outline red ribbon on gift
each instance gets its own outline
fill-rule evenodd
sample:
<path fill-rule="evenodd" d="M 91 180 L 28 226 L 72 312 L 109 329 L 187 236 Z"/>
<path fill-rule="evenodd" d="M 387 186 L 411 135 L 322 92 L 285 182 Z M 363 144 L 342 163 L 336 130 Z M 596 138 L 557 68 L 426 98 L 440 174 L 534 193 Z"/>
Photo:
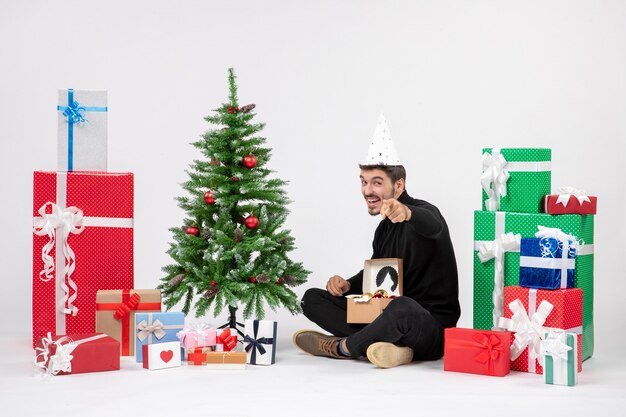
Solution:
<path fill-rule="evenodd" d="M 230 329 L 226 328 L 228 329 L 223 329 L 221 333 L 216 337 L 216 344 L 223 344 L 223 351 L 230 351 L 237 346 L 237 334 L 231 335 Z"/>
<path fill-rule="evenodd" d="M 495 334 L 477 333 L 472 336 L 473 341 L 459 340 L 454 340 L 447 342 L 451 348 L 477 348 L 481 350 L 473 358 L 476 362 L 487 365 L 487 375 L 494 375 L 494 364 L 497 360 L 504 349 L 501 341 Z"/>
<path fill-rule="evenodd" d="M 187 359 L 188 363 L 190 362 L 194 365 L 203 365 L 206 360 L 207 355 L 204 351 L 205 348 L 200 347 L 198 348 L 194 348 L 192 352 L 188 352 L 188 356 Z"/>
<path fill-rule="evenodd" d="M 161 303 L 140 303 L 140 298 L 139 294 L 135 293 L 131 296 L 130 293 L 131 289 L 122 290 L 122 303 L 97 303 L 96 307 L 96 311 L 111 310 L 115 311 L 114 318 L 122 321 L 122 356 L 128 356 L 130 353 L 130 311 L 152 311 L 161 309 Z"/>

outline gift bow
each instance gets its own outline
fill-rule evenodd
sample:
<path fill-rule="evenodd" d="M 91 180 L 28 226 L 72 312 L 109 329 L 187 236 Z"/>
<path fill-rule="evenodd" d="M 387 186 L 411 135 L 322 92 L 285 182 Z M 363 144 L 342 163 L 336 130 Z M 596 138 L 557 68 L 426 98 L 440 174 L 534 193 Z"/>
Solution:
<path fill-rule="evenodd" d="M 48 235 L 49 241 L 42 247 L 42 258 L 44 265 L 43 269 L 40 273 L 40 279 L 45 282 L 50 281 L 53 277 L 52 273 L 55 268 L 54 260 L 50 254 L 57 238 L 57 228 L 59 231 L 59 237 L 66 267 L 67 285 L 64 279 L 61 285 L 64 295 L 64 301 L 62 311 L 66 314 L 77 315 L 78 309 L 73 303 L 77 296 L 77 287 L 71 276 L 75 268 L 75 254 L 69 245 L 68 240 L 70 233 L 79 234 L 84 230 L 84 218 L 82 210 L 74 206 L 63 209 L 59 206 L 51 202 L 46 202 L 39 210 L 40 217 L 36 218 L 33 229 L 34 234 L 40 236 Z M 46 211 L 47 207 L 52 208 L 52 213 L 47 215 Z M 73 290 L 72 297 L 69 296 L 70 288 Z"/>
<path fill-rule="evenodd" d="M 71 354 L 77 345 L 71 341 L 73 340 L 66 336 L 62 337 L 55 341 L 52 340 L 51 332 L 48 332 L 46 336 L 42 338 L 42 347 L 36 347 L 37 356 L 35 362 L 36 366 L 40 367 L 45 371 L 46 375 L 56 375 L 61 372 L 71 372 L 71 362 L 73 358 Z M 48 354 L 51 346 L 57 346 L 54 355 L 49 356 Z"/>
<path fill-rule="evenodd" d="M 224 329 L 216 338 L 216 344 L 223 344 L 223 350 L 228 351 L 232 350 L 237 344 L 237 335 L 231 335 L 230 329 Z"/>
<path fill-rule="evenodd" d="M 263 344 L 269 345 L 273 345 L 273 338 L 264 337 L 256 339 L 246 335 L 244 337 L 244 342 L 249 343 L 245 348 L 245 352 L 249 352 L 251 348 L 263 355 L 267 352 Z"/>
<path fill-rule="evenodd" d="M 140 301 L 141 297 L 138 293 L 134 293 L 134 294 L 127 299 L 127 300 L 122 302 L 113 315 L 115 319 L 119 321 L 123 319 L 130 314 L 130 311 L 136 308 Z"/>
<path fill-rule="evenodd" d="M 583 190 L 580 190 L 570 186 L 565 186 L 560 188 L 557 199 L 556 204 L 562 204 L 565 208 L 573 195 L 578 201 L 581 207 L 585 201 L 591 203 L 591 200 Z"/>
<path fill-rule="evenodd" d="M 69 101 L 67 107 L 64 109 L 63 114 L 67 119 L 67 123 L 71 124 L 78 123 L 87 122 L 84 116 L 83 116 L 87 108 L 80 106 L 78 102 L 74 100 Z"/>
<path fill-rule="evenodd" d="M 185 338 L 194 333 L 197 337 L 197 341 L 199 346 L 203 346 L 206 341 L 206 335 L 205 331 L 211 328 L 208 324 L 204 323 L 199 323 L 192 325 L 186 325 L 181 331 L 176 334 L 179 339 L 181 343 L 184 343 Z"/>
<path fill-rule="evenodd" d="M 500 207 L 500 198 L 507 195 L 507 182 L 510 176 L 506 167 L 508 163 L 499 150 L 493 149 L 493 154 L 485 152 L 482 156 L 483 171 L 481 177 L 481 184 L 488 198 L 485 202 L 487 211 L 497 211 Z"/>
<path fill-rule="evenodd" d="M 480 345 L 477 347 L 481 348 L 481 352 L 474 356 L 475 361 L 484 364 L 488 362 L 490 369 L 493 362 L 497 360 L 500 355 L 503 351 L 501 340 L 495 335 L 491 334 L 478 333 L 473 336 L 473 340 Z"/>
<path fill-rule="evenodd" d="M 568 360 L 568 352 L 574 348 L 569 346 L 563 342 L 564 331 L 551 329 L 542 344 L 542 352 L 541 352 L 543 356 L 548 355 L 553 357 L 554 359 L 559 358 L 564 360 Z"/>
<path fill-rule="evenodd" d="M 561 242 L 562 247 L 563 251 L 563 257 L 567 257 L 570 248 L 576 250 L 580 250 L 584 244 L 584 240 L 577 240 L 575 236 L 564 233 L 561 229 L 557 228 L 552 228 L 546 227 L 539 225 L 538 228 L 539 231 L 535 233 L 535 237 L 542 239 L 546 239 L 551 238 L 555 239 Z"/>
<path fill-rule="evenodd" d="M 542 300 L 535 313 L 530 318 L 520 300 L 517 299 L 508 304 L 513 314 L 510 320 L 501 316 L 499 322 L 499 326 L 507 330 L 515 332 L 515 339 L 511 347 L 511 361 L 515 360 L 519 357 L 526 347 L 528 347 L 529 363 L 534 363 L 535 359 L 539 360 L 539 364 L 543 364 L 542 355 L 542 341 L 544 337 L 545 329 L 543 325 L 553 308 L 552 304 L 546 300 Z"/>
<path fill-rule="evenodd" d="M 479 246 L 478 257 L 483 263 L 491 259 L 495 259 L 494 264 L 494 288 L 492 298 L 494 308 L 492 313 L 494 328 L 496 328 L 498 320 L 503 314 L 503 307 L 504 271 L 504 253 L 519 250 L 521 241 L 521 235 L 510 232 L 502 235 L 492 241 L 486 241 Z"/>
<path fill-rule="evenodd" d="M 35 360 L 35 365 L 43 370 L 46 375 L 56 375 L 61 372 L 71 372 L 71 361 L 74 359 L 72 353 L 78 345 L 107 337 L 109 337 L 105 334 L 101 333 L 82 339 L 76 341 L 67 336 L 63 336 L 55 341 L 53 340 L 50 331 L 46 336 L 42 337 L 41 341 L 42 347 L 36 347 L 37 354 Z M 49 357 L 49 351 L 51 346 L 56 346 L 55 353 Z"/>
<path fill-rule="evenodd" d="M 166 334 L 163 324 L 160 320 L 156 319 L 152 325 L 148 325 L 147 321 L 143 320 L 137 325 L 137 329 L 140 330 L 137 336 L 139 340 L 143 342 L 150 334 L 154 334 L 157 339 L 162 339 Z"/>

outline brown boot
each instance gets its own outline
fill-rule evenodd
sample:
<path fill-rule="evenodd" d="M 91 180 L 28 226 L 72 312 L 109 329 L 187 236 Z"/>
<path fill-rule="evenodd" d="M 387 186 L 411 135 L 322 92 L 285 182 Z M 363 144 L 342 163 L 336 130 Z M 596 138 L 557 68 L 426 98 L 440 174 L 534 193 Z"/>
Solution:
<path fill-rule="evenodd" d="M 377 342 L 370 345 L 367 350 L 367 357 L 370 362 L 381 368 L 389 368 L 405 364 L 412 362 L 413 356 L 413 350 L 408 347 L 402 347 L 386 342 Z"/>
<path fill-rule="evenodd" d="M 301 330 L 294 333 L 293 338 L 292 338 L 294 345 L 303 351 L 312 355 L 330 357 L 339 359 L 348 357 L 339 354 L 338 348 L 340 337 L 332 336 L 311 330 Z"/>

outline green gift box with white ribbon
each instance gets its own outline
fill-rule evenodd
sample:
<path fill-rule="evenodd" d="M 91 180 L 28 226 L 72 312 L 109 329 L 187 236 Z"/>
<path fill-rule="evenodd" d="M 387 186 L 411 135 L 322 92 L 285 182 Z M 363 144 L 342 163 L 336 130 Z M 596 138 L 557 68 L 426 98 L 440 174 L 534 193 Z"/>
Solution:
<path fill-rule="evenodd" d="M 554 215 L 539 213 L 522 213 L 475 211 L 474 218 L 474 285 L 473 308 L 473 327 L 477 329 L 491 329 L 497 326 L 498 318 L 502 316 L 503 306 L 503 287 L 519 285 L 520 265 L 519 240 L 522 237 L 534 237 L 540 225 L 542 226 L 561 229 L 564 233 L 575 236 L 582 244 L 576 258 L 574 286 L 583 289 L 583 361 L 592 356 L 594 344 L 593 303 L 594 294 L 593 285 L 594 241 L 594 215 Z"/>
<path fill-rule="evenodd" d="M 574 333 L 570 333 L 555 331 L 546 332 L 542 348 L 544 356 L 544 380 L 546 384 L 570 386 L 576 385 L 578 381 L 577 362 L 577 335 Z"/>
<path fill-rule="evenodd" d="M 544 196 L 551 193 L 551 149 L 543 148 L 483 148 L 481 184 L 483 189 L 483 210 L 528 213 L 540 213 L 542 209 L 542 201 Z"/>

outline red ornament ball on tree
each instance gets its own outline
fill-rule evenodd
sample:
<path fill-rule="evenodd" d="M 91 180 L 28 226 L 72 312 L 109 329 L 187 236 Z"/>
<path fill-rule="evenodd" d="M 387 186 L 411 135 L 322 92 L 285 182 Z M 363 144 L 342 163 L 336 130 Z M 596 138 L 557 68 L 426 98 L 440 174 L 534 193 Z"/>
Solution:
<path fill-rule="evenodd" d="M 238 178 L 234 176 L 230 176 L 229 178 L 234 182 L 238 182 L 239 180 Z"/>
<path fill-rule="evenodd" d="M 257 161 L 256 157 L 252 154 L 250 152 L 250 154 L 244 157 L 243 160 L 243 166 L 250 169 L 255 167 L 257 163 Z"/>
<path fill-rule="evenodd" d="M 244 222 L 245 226 L 249 229 L 256 229 L 259 223 L 259 219 L 255 216 L 252 214 L 246 218 Z"/>
<path fill-rule="evenodd" d="M 204 201 L 208 204 L 214 204 L 215 202 L 214 196 L 213 195 L 211 191 L 207 191 L 204 195 Z"/>
<path fill-rule="evenodd" d="M 231 114 L 233 113 L 233 108 L 229 106 L 228 109 L 228 113 Z"/>
<path fill-rule="evenodd" d="M 251 277 L 250 280 L 251 283 L 256 283 L 257 281 L 256 277 Z"/>
<path fill-rule="evenodd" d="M 186 228 L 185 232 L 190 235 L 199 236 L 200 231 L 199 230 L 197 227 L 193 226 L 190 226 Z"/>
<path fill-rule="evenodd" d="M 217 284 L 218 283 L 214 280 L 212 280 L 211 285 L 213 287 L 215 287 Z"/>
<path fill-rule="evenodd" d="M 281 276 L 276 282 L 277 285 L 282 285 L 284 282 L 283 278 Z"/>

